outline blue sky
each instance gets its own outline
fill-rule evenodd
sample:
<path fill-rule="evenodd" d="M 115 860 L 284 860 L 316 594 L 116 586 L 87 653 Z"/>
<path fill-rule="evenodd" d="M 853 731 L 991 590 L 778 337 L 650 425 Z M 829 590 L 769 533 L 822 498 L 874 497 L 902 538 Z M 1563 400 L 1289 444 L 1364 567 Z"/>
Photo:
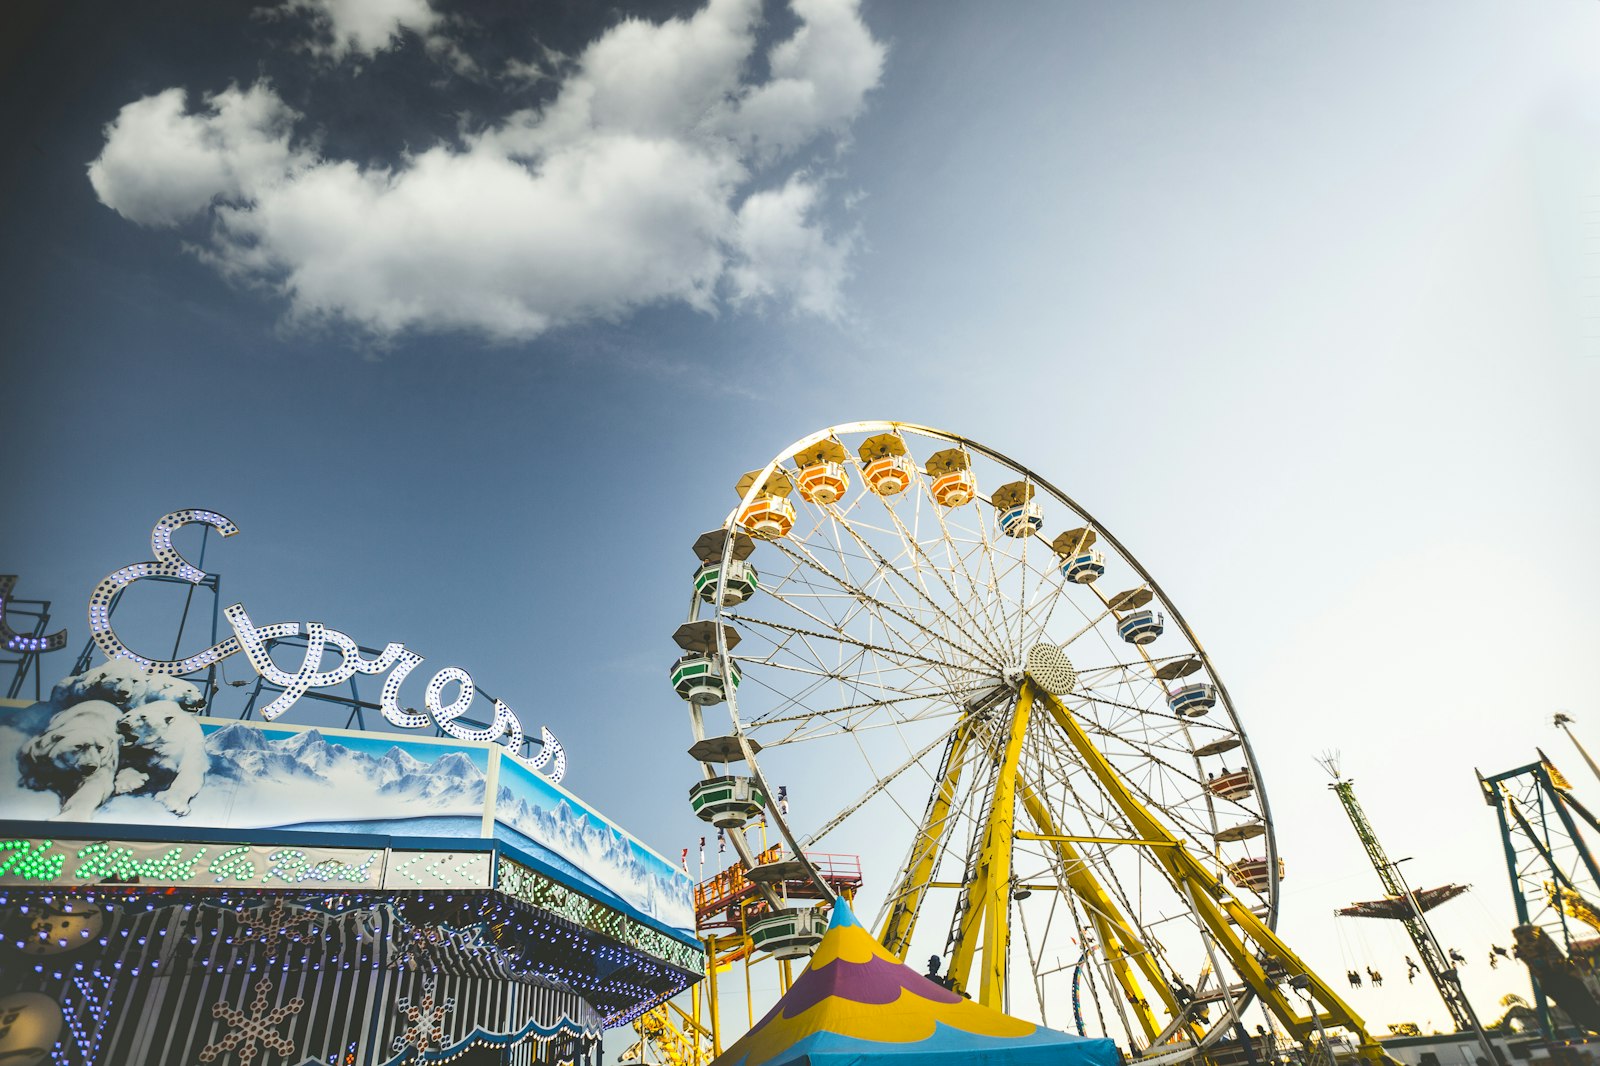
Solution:
<path fill-rule="evenodd" d="M 438 665 L 457 664 L 567 745 L 571 788 L 669 856 L 701 834 L 680 798 L 693 776 L 684 711 L 665 680 L 700 532 L 722 523 L 736 477 L 812 429 L 867 417 L 923 422 L 983 441 L 1040 471 L 1102 518 L 1182 606 L 1227 682 L 1261 757 L 1289 867 L 1284 928 L 1326 970 L 1345 967 L 1328 910 L 1378 888 L 1311 757 L 1341 747 L 1371 816 L 1419 881 L 1470 880 L 1474 895 L 1440 912 L 1441 929 L 1474 959 L 1512 923 L 1497 838 L 1471 774 L 1567 751 L 1547 722 L 1557 707 L 1596 727 L 1586 663 L 1597 638 L 1600 431 L 1590 411 L 1599 373 L 1600 11 L 1579 2 L 1308 6 L 845 3 L 629 7 L 308 0 L 291 7 L 171 3 L 151 14 L 76 4 L 18 8 L 0 96 L 8 238 L 0 252 L 0 325 L 9 481 L 0 565 L 21 575 L 18 595 L 53 599 L 78 648 L 86 593 L 105 572 L 147 557 L 148 527 L 168 509 L 210 506 L 242 527 L 207 560 L 256 621 L 314 618 L 370 644 L 402 639 Z M 1405 986 L 1355 1005 L 1383 1021 L 1445 1017 Z M 569 185 L 519 185 L 516 153 L 544 152 L 575 169 Z M 1471 966 L 1468 989 L 1487 1003 L 1521 982 Z M 645 131 L 664 149 L 653 156 L 620 153 L 610 135 Z"/>

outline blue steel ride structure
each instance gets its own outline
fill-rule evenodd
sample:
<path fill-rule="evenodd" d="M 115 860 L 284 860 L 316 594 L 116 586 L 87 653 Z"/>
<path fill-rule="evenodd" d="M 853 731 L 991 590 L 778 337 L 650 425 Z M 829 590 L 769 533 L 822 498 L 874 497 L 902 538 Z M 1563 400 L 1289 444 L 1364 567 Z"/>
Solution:
<path fill-rule="evenodd" d="M 1600 822 L 1573 793 L 1572 785 L 1541 751 L 1537 761 L 1489 776 L 1477 774 L 1486 804 L 1495 809 L 1517 918 L 1518 955 L 1529 965 L 1535 1009 L 1546 1038 L 1555 1036 L 1550 1007 L 1553 999 L 1576 1024 L 1592 1030 L 1600 1007 L 1594 989 L 1593 968 L 1600 955 L 1600 869 L 1586 835 L 1600 832 Z"/>

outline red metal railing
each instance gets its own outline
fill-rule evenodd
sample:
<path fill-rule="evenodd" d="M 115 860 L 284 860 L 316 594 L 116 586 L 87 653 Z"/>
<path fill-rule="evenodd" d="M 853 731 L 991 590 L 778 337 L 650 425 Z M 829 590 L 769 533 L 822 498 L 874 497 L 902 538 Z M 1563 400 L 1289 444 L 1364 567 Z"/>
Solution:
<path fill-rule="evenodd" d="M 702 882 L 695 888 L 695 909 L 697 925 L 720 924 L 737 924 L 736 907 L 747 899 L 757 894 L 758 886 L 746 878 L 743 866 L 737 864 Z M 836 893 L 853 893 L 863 883 L 859 856 L 833 853 L 806 852 L 806 856 Z M 781 883 L 789 898 L 816 899 L 821 894 L 809 879 Z M 778 861 L 783 857 L 782 845 L 768 848 L 757 856 L 757 865 Z"/>

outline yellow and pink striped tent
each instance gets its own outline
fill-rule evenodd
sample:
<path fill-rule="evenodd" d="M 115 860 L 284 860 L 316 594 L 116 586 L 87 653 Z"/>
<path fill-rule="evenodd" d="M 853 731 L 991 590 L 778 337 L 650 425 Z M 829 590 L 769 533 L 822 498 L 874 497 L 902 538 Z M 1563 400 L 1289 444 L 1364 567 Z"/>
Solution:
<path fill-rule="evenodd" d="M 970 1066 L 1116 1066 L 1120 1056 L 1112 1040 L 1068 1035 L 1002 1013 L 962 997 L 908 968 L 882 947 L 858 921 L 842 897 L 836 901 L 829 928 L 804 972 L 765 1017 L 712 1064 L 716 1066 L 893 1066 L 923 1062 Z"/>

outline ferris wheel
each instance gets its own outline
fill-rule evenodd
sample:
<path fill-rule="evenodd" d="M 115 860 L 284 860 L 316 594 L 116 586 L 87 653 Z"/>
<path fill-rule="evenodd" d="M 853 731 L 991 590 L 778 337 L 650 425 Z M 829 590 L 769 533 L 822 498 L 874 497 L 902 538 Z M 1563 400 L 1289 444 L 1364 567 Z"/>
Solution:
<path fill-rule="evenodd" d="M 699 564 L 671 681 L 688 705 L 703 778 L 690 792 L 696 814 L 724 831 L 766 900 L 748 933 L 755 947 L 786 958 L 807 953 L 823 933 L 820 911 L 788 901 L 782 887 L 808 880 L 822 897 L 831 893 L 820 866 L 828 852 L 861 854 L 865 883 L 854 906 L 890 951 L 939 955 L 945 981 L 991 1006 L 1034 1011 L 1062 1028 L 1069 1016 L 1078 1029 L 1113 1036 L 1136 1053 L 1184 1058 L 1222 1037 L 1256 998 L 1297 1036 L 1317 1022 L 1363 1033 L 1360 1021 L 1273 933 L 1283 872 L 1260 769 L 1214 663 L 1158 583 L 1096 519 L 1043 477 L 992 449 L 955 434 L 903 423 L 861 421 L 812 433 L 738 481 L 736 509 L 693 545 Z M 1316 1008 L 1308 1022 L 1283 986 L 1290 981 Z M 768 848 L 750 832 L 769 825 L 787 848 Z"/>

